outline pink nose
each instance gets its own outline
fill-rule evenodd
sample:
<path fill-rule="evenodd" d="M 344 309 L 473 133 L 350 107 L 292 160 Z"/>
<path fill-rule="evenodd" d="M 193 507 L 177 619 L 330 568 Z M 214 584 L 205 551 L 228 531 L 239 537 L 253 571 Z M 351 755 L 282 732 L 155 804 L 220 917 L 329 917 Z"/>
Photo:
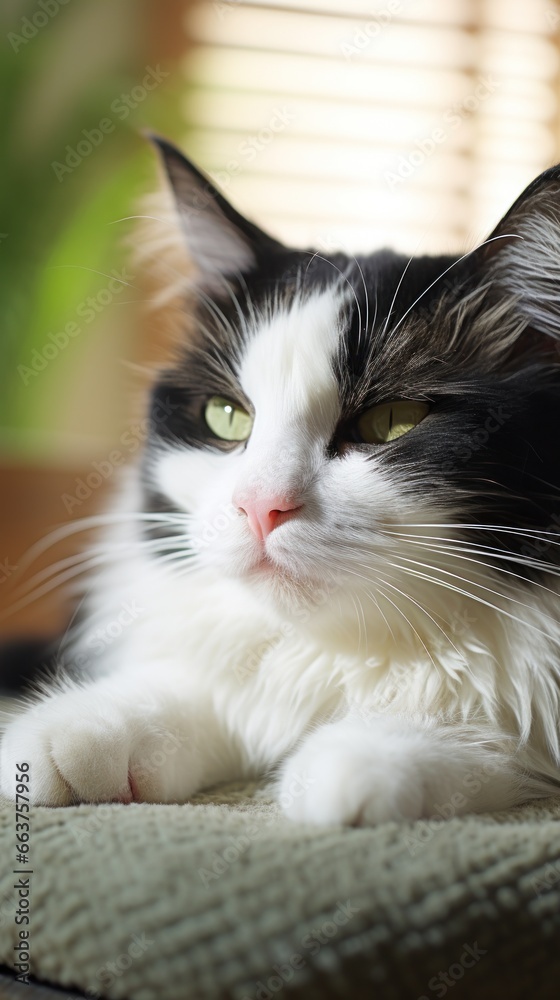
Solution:
<path fill-rule="evenodd" d="M 301 507 L 276 496 L 269 496 L 261 498 L 245 500 L 237 504 L 239 512 L 246 515 L 251 529 L 259 540 L 263 540 L 280 524 L 291 517 Z"/>

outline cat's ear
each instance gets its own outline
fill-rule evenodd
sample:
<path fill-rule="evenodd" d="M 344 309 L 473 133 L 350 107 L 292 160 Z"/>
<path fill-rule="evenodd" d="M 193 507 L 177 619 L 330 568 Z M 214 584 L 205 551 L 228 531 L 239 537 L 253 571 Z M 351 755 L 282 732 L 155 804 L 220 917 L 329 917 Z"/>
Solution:
<path fill-rule="evenodd" d="M 209 293 L 224 292 L 226 279 L 246 274 L 262 265 L 269 256 L 286 250 L 283 246 L 236 211 L 203 173 L 198 169 L 169 141 L 148 132 L 147 137 L 157 148 L 170 184 L 187 248 L 198 270 L 198 284 Z"/>
<path fill-rule="evenodd" d="M 528 322 L 532 330 L 546 336 L 549 348 L 556 342 L 560 344 L 560 164 L 545 171 L 526 188 L 503 218 L 481 249 L 486 269 L 490 269 L 491 280 L 503 291 L 516 297 L 517 309 Z"/>

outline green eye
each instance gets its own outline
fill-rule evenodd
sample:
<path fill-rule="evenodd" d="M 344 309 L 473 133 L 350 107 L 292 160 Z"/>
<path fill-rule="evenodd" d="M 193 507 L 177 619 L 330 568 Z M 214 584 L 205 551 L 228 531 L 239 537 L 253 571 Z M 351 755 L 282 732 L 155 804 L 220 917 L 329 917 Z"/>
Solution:
<path fill-rule="evenodd" d="M 216 436 L 224 440 L 237 442 L 246 440 L 251 433 L 253 421 L 249 413 L 233 402 L 220 396 L 214 396 L 207 403 L 204 410 L 204 417 L 209 428 Z"/>
<path fill-rule="evenodd" d="M 379 444 L 390 442 L 408 433 L 422 421 L 429 411 L 429 405 L 423 402 L 402 400 L 377 405 L 364 412 L 357 422 L 358 429 L 363 442 Z"/>

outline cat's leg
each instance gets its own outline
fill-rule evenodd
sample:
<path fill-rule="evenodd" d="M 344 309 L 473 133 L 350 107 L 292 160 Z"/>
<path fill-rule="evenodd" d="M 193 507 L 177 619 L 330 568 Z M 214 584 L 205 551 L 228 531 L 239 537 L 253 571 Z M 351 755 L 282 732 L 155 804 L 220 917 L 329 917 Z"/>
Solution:
<path fill-rule="evenodd" d="M 197 790 L 235 772 L 235 755 L 232 747 L 228 747 L 208 699 L 197 700 L 182 689 L 180 672 L 165 663 L 154 663 L 148 672 L 129 671 L 94 680 L 77 683 L 70 681 L 58 685 L 59 689 L 27 709 L 8 724 L 0 741 L 0 787 L 4 795 L 15 797 L 17 768 L 22 762 L 29 765 L 29 784 L 31 803 L 57 806 L 82 801 L 91 802 L 114 801 L 184 802 Z"/>
<path fill-rule="evenodd" d="M 282 765 L 279 782 L 279 800 L 286 814 L 295 821 L 328 824 L 374 825 L 383 821 L 435 817 L 439 820 L 471 812 L 476 813 L 505 808 L 552 792 L 550 787 L 525 775 L 513 756 L 504 751 L 504 742 L 488 739 L 489 733 L 477 733 L 473 727 L 444 727 L 432 722 L 383 715 L 366 721 L 359 718 L 351 718 L 323 725 L 316 729 Z"/>

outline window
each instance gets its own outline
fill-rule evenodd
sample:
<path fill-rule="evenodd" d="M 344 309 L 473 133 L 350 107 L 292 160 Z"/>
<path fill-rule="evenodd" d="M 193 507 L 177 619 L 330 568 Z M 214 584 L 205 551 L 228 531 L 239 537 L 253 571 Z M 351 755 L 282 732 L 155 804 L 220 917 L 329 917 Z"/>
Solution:
<path fill-rule="evenodd" d="M 185 64 L 189 86 L 184 108 L 188 127 L 186 147 L 242 210 L 277 236 L 301 246 L 314 244 L 364 251 L 386 244 L 411 253 L 459 251 L 482 239 L 530 180 L 558 158 L 558 9 L 548 0 L 455 0 L 282 0 L 217 0 L 196 4 L 188 19 L 192 46 Z"/>

